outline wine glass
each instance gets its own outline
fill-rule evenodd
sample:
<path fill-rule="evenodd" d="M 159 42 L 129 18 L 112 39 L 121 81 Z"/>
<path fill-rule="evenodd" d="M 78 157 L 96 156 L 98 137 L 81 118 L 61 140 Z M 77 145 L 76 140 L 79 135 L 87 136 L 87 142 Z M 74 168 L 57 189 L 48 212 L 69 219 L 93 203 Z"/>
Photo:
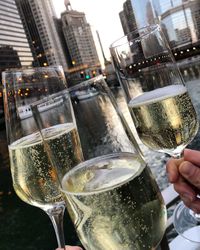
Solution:
<path fill-rule="evenodd" d="M 18 196 L 25 202 L 29 204 L 40 208 L 46 212 L 50 218 L 53 224 L 57 238 L 58 246 L 65 250 L 65 244 L 63 228 L 63 216 L 65 208 L 65 203 L 59 188 L 59 181 L 55 167 L 49 160 L 47 151 L 44 147 L 41 136 L 36 124 L 30 107 L 31 103 L 44 97 L 53 94 L 66 90 L 66 85 L 62 67 L 58 66 L 54 67 L 24 69 L 20 69 L 3 72 L 4 102 L 6 126 L 9 148 L 9 152 L 13 185 Z M 46 116 L 50 116 L 49 122 L 54 123 L 54 117 L 52 111 L 53 106 L 57 110 L 61 109 L 64 105 L 70 107 L 65 111 L 65 116 L 68 121 L 63 127 L 58 127 L 51 131 L 47 131 L 49 136 L 53 133 L 54 137 L 66 129 L 68 122 L 72 126 L 76 127 L 71 106 L 68 91 L 65 92 L 65 104 L 58 99 L 53 103 L 46 103 L 46 106 L 40 106 L 40 110 Z M 77 154 L 82 151 L 78 142 L 78 135 L 74 133 L 74 139 L 77 135 L 77 142 L 75 146 L 72 140 L 70 147 L 76 147 L 73 160 L 69 159 L 69 164 L 65 162 L 69 169 L 81 161 L 81 156 Z M 59 146 L 64 146 L 68 147 L 68 145 L 63 144 Z"/>
<path fill-rule="evenodd" d="M 110 49 L 114 67 L 123 90 L 131 114 L 139 137 L 144 145 L 153 150 L 166 153 L 175 158 L 180 158 L 184 149 L 193 139 L 197 133 L 199 125 L 197 115 L 190 98 L 181 74 L 175 62 L 169 47 L 159 25 L 154 25 L 139 29 L 123 37 L 112 44 Z M 175 210 L 174 223 L 177 232 L 181 233 L 191 227 L 192 222 L 193 226 L 197 224 L 196 216 L 190 215 L 192 212 L 181 203 L 178 207 L 179 209 Z M 179 208 L 183 209 L 181 213 Z"/>
<path fill-rule="evenodd" d="M 50 141 L 46 133 L 47 129 L 51 129 L 51 125 L 43 114 L 39 109 L 41 104 L 47 102 L 53 102 L 57 96 L 51 95 L 47 98 L 31 105 L 35 119 L 41 132 L 45 144 L 48 149 L 51 160 L 58 169 L 62 191 L 66 200 L 66 204 L 67 208 L 84 248 L 88 250 L 127 249 L 143 249 L 148 250 L 158 245 L 165 231 L 166 219 L 166 209 L 159 189 L 151 173 L 142 156 L 139 148 L 123 116 L 118 108 L 114 98 L 103 77 L 99 76 L 81 83 L 68 89 L 70 94 L 75 116 L 84 158 L 84 162 L 69 171 L 63 170 L 63 163 L 68 156 L 64 147 L 61 152 L 55 143 L 51 139 Z M 60 99 L 65 98 L 64 94 L 60 93 Z M 62 156 L 62 163 L 58 153 Z M 59 120 L 61 125 L 63 120 Z"/>

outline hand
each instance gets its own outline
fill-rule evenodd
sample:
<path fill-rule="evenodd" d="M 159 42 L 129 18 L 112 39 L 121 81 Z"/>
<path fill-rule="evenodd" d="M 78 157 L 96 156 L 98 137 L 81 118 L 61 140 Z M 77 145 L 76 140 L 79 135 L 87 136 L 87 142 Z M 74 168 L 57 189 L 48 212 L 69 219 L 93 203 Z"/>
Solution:
<path fill-rule="evenodd" d="M 82 250 L 82 248 L 77 246 L 67 246 L 66 245 L 65 250 Z M 64 249 L 58 248 L 55 250 L 62 250 Z"/>
<path fill-rule="evenodd" d="M 170 182 L 174 184 L 174 189 L 178 192 L 185 205 L 197 213 L 200 213 L 200 198 L 197 197 L 198 194 L 200 194 L 200 151 L 185 149 L 184 152 L 184 157 L 180 159 L 170 159 L 167 163 L 167 168 L 168 178 Z"/>

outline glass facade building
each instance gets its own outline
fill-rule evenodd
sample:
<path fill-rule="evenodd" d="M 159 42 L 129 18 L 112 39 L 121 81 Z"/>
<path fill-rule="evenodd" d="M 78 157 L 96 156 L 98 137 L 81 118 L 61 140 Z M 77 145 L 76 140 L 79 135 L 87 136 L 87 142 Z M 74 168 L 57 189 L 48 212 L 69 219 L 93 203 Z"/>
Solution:
<path fill-rule="evenodd" d="M 135 21 L 131 22 L 139 28 L 156 23 L 160 23 L 170 45 L 173 50 L 187 50 L 187 48 L 190 52 L 194 49 L 193 54 L 197 53 L 196 49 L 200 42 L 200 5 L 199 0 L 143 0 L 139 1 L 135 0 L 127 0 L 124 4 L 124 10 L 120 14 L 121 22 L 125 32 L 125 35 L 129 27 L 128 22 L 129 20 L 133 20 L 133 16 L 135 17 Z M 125 5 L 128 7 L 128 11 L 126 10 Z"/>
<path fill-rule="evenodd" d="M 150 0 L 139 0 L 141 1 L 135 0 L 131 0 L 131 2 L 135 17 L 138 29 L 139 28 L 155 23 L 154 22 L 155 14 L 154 9 L 152 5 L 152 1 Z"/>
<path fill-rule="evenodd" d="M 159 17 L 161 23 L 166 36 L 170 44 L 171 48 L 175 49 L 177 48 L 189 46 L 191 44 L 195 44 L 199 42 L 200 36 L 200 7 L 199 0 L 152 0 L 156 13 Z"/>
<path fill-rule="evenodd" d="M 0 0 L 0 71 L 6 68 L 15 67 L 21 67 L 32 66 L 33 57 L 28 43 L 27 39 L 20 17 L 14 0 Z"/>
<path fill-rule="evenodd" d="M 24 27 L 34 56 L 34 60 L 35 64 L 39 66 L 58 65 L 62 65 L 65 71 L 68 69 L 66 57 L 60 39 L 57 28 L 56 20 L 56 16 L 53 4 L 51 0 L 15 0 L 17 4 L 18 9 L 23 22 Z"/>

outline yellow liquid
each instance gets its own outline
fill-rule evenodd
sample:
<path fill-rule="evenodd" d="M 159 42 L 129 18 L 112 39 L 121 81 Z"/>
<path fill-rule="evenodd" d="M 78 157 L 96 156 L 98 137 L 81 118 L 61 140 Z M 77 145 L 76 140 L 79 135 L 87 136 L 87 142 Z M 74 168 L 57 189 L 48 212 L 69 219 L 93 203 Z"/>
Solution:
<path fill-rule="evenodd" d="M 181 85 L 176 85 L 172 86 L 169 86 L 152 91 L 144 94 L 130 101 L 129 106 L 128 104 L 131 114 L 133 111 L 135 123 L 138 134 L 142 142 L 151 149 L 172 154 L 177 151 L 181 151 L 195 136 L 198 130 L 198 121 L 196 113 L 189 96 L 186 88 Z"/>
<path fill-rule="evenodd" d="M 59 187 L 59 183 L 57 173 L 55 167 L 50 163 L 39 133 L 34 133 L 15 142 L 9 146 L 9 152 L 11 165 L 11 169 L 14 188 L 18 196 L 27 203 L 47 210 L 51 208 L 54 204 L 63 200 Z M 82 153 L 78 149 L 80 148 L 78 144 L 79 143 L 77 131 L 73 124 L 64 124 L 66 125 L 56 126 L 45 131 L 46 141 L 53 150 L 56 148 L 56 159 L 65 172 L 72 168 L 82 160 Z"/>
<path fill-rule="evenodd" d="M 72 171 L 63 178 L 62 184 L 63 192 L 66 198 L 68 210 L 72 220 L 74 223 L 80 239 L 87 250 L 146 250 L 154 249 L 161 239 L 165 230 L 166 216 L 165 206 L 159 190 L 156 183 L 148 169 L 142 161 L 134 155 L 130 154 L 124 154 L 120 156 L 107 158 L 89 161 L 84 163 L 84 167 L 76 171 Z"/>

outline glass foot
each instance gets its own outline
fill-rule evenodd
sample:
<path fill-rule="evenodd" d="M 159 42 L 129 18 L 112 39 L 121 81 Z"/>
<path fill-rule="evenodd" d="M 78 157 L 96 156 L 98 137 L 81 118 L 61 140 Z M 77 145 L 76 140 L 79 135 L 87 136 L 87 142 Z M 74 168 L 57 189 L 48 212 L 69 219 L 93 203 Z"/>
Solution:
<path fill-rule="evenodd" d="M 188 208 L 186 208 L 182 201 L 181 203 L 179 203 L 174 212 L 174 226 L 177 232 L 178 233 L 183 237 L 188 240 L 195 243 L 198 243 L 200 247 L 200 222 L 199 215 L 196 216 L 195 213 Z"/>

